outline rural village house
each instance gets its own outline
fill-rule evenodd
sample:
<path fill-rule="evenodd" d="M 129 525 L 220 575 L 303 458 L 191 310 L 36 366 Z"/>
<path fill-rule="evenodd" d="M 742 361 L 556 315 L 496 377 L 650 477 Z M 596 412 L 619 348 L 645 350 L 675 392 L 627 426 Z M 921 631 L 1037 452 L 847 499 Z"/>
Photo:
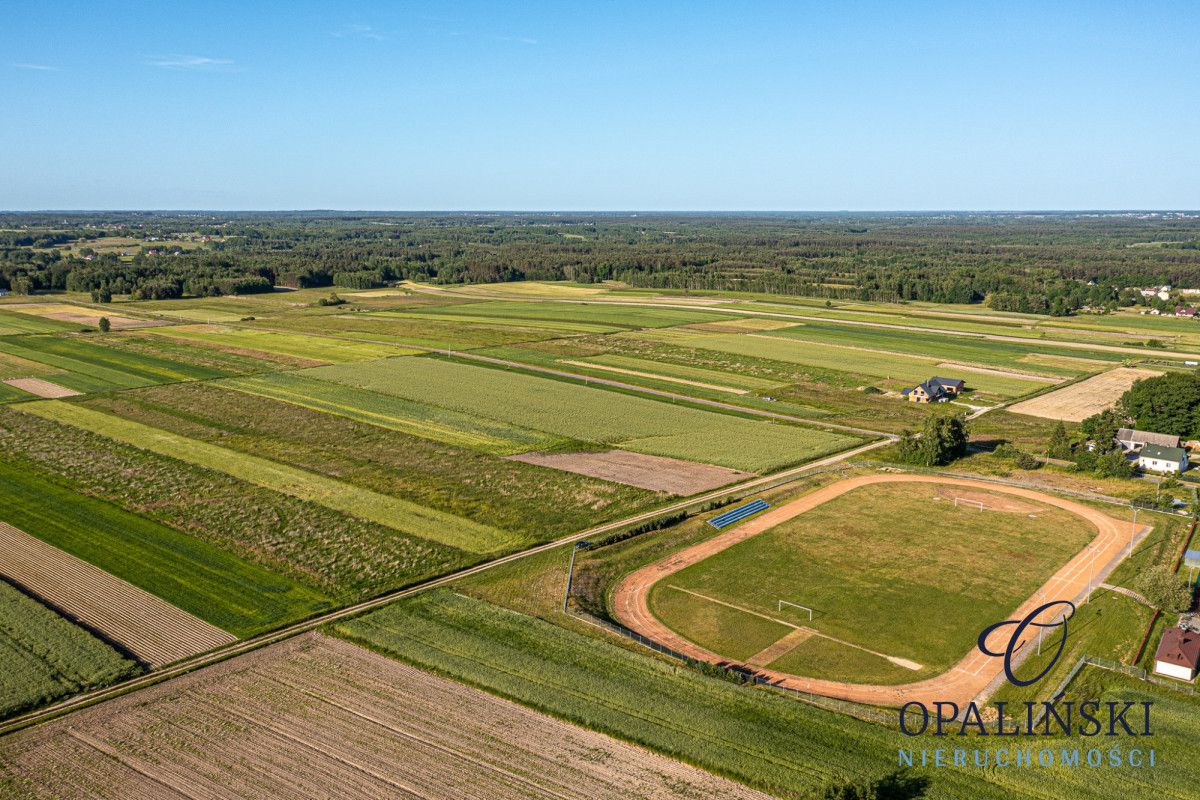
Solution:
<path fill-rule="evenodd" d="M 1140 469 L 1161 472 L 1182 472 L 1188 470 L 1188 460 L 1187 451 L 1178 447 L 1165 447 L 1153 444 L 1147 444 L 1142 447 L 1138 454 L 1137 464 Z"/>
<path fill-rule="evenodd" d="M 1154 672 L 1187 681 L 1193 681 L 1200 666 L 1200 635 L 1177 627 L 1173 627 L 1165 631 L 1156 653 Z"/>
<path fill-rule="evenodd" d="M 909 401 L 922 403 L 937 402 L 944 402 L 957 395 L 965 389 L 965 380 L 933 377 L 915 387 L 903 389 L 901 393 Z"/>
<path fill-rule="evenodd" d="M 1116 438 L 1117 443 L 1127 452 L 1139 452 L 1146 444 L 1152 444 L 1168 448 L 1179 448 L 1180 437 L 1161 433 L 1142 431 L 1126 428 L 1122 428 L 1117 431 Z"/>

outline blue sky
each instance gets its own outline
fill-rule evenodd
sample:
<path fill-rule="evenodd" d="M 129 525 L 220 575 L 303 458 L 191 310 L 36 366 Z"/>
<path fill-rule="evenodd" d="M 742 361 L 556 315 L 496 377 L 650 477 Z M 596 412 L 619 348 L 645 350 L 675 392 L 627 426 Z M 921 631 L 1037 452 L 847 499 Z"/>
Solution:
<path fill-rule="evenodd" d="M 1159 208 L 1200 208 L 1200 4 L 1193 2 L 748 2 L 310 3 L 78 2 L 6 0 L 0 26 L 0 208 L 825 210 Z"/>

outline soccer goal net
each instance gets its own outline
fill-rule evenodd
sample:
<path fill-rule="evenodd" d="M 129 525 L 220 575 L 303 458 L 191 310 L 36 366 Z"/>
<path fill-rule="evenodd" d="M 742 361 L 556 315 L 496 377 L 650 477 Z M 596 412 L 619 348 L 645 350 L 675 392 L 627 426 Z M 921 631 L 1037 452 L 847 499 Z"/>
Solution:
<path fill-rule="evenodd" d="M 957 507 L 961 505 L 964 505 L 975 508 L 981 511 L 985 509 L 984 503 L 981 501 L 967 498 L 955 497 L 954 500 L 954 505 Z"/>

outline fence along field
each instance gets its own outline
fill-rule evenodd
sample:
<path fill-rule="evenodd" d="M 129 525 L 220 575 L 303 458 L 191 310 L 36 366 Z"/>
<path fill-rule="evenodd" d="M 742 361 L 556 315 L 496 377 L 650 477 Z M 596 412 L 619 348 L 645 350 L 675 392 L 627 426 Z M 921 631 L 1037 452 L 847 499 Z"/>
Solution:
<path fill-rule="evenodd" d="M 0 577 L 4 577 L 117 643 L 149 667 L 158 667 L 236 641 L 237 637 L 202 620 L 129 583 L 0 521 L 0 550 L 5 554 L 0 566 Z"/>
<path fill-rule="evenodd" d="M 109 684 L 138 672 L 138 663 L 124 657 L 108 645 L 0 579 L 0 720 L 80 691 Z"/>
<path fill-rule="evenodd" d="M 712 464 L 750 472 L 767 472 L 844 449 L 859 441 L 850 437 L 789 425 L 747 419 L 516 372 L 423 357 L 376 361 L 345 367 L 321 367 L 303 372 L 308 376 L 396 396 L 576 440 L 614 446 L 637 452 Z"/>
<path fill-rule="evenodd" d="M 422 672 L 342 640 L 310 634 L 153 689 L 0 740 L 0 794 L 45 793 L 61 798 L 185 798 L 203 800 L 232 797 L 313 798 L 417 797 L 432 800 L 514 800 L 579 797 L 613 800 L 635 797 L 688 800 L 767 800 L 768 796 L 696 768 L 558 720 L 460 684 Z"/>
<path fill-rule="evenodd" d="M 245 481 L 393 528 L 404 533 L 472 552 L 485 553 L 511 544 L 512 535 L 493 527 L 280 463 L 179 435 L 63 401 L 36 401 L 20 405 L 20 410 L 94 432 L 134 446 L 224 473 Z"/>

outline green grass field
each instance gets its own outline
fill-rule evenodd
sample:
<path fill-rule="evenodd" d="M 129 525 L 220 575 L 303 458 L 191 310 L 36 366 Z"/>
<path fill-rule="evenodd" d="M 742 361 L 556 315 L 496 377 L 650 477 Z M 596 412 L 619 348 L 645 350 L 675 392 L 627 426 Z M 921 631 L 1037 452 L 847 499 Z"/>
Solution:
<path fill-rule="evenodd" d="M 0 581 L 0 720 L 69 695 L 108 684 L 137 673 L 140 668 L 136 662 L 123 656 L 108 645 L 5 582 Z"/>
<path fill-rule="evenodd" d="M 20 405 L 22 411 L 81 428 L 147 450 L 230 475 L 238 479 L 390 527 L 407 534 L 472 552 L 488 552 L 513 544 L 513 536 L 504 531 L 398 498 L 380 494 L 345 482 L 263 458 L 176 434 L 71 403 L 56 401 L 39 401 Z"/>
<path fill-rule="evenodd" d="M 794 426 L 740 418 L 516 372 L 426 358 L 385 360 L 347 367 L 323 367 L 305 371 L 306 375 L 448 408 L 452 410 L 586 442 L 613 445 L 633 451 L 717 464 L 746 471 L 765 472 L 807 460 L 853 445 L 852 438 Z"/>
<path fill-rule="evenodd" d="M 741 611 L 742 625 L 715 599 L 795 625 L 810 626 L 820 633 L 882 654 L 908 659 L 924 666 L 920 671 L 896 668 L 877 656 L 842 653 L 876 663 L 875 678 L 903 683 L 943 672 L 970 650 L 979 631 L 992 621 L 1004 618 L 1096 534 L 1088 522 L 1068 512 L 1044 505 L 1033 520 L 1027 514 L 959 507 L 938 496 L 955 492 L 928 484 L 881 484 L 856 489 L 664 579 L 651 590 L 651 610 L 669 626 L 715 652 L 739 658 L 758 650 L 762 637 L 748 633 L 762 628 L 764 620 Z M 840 659 L 830 656 L 828 643 L 813 643 L 778 664 L 800 674 L 827 677 L 819 668 Z M 777 606 L 780 599 L 814 608 L 812 623 L 803 612 Z M 821 651 L 810 661 L 803 658 L 805 651 Z M 698 593 L 711 600 L 684 594 L 680 589 Z"/>
<path fill-rule="evenodd" d="M 100 336 L 25 336 L 0 339 L 0 353 L 41 364 L 61 371 L 52 378 L 54 382 L 73 390 L 86 393 L 138 387 L 162 383 L 223 377 L 232 373 L 228 370 L 197 364 L 190 364 L 164 357 L 106 346 Z"/>
<path fill-rule="evenodd" d="M 402 349 L 394 346 L 339 339 L 326 336 L 291 333 L 217 325 L 186 325 L 151 329 L 155 334 L 194 342 L 283 355 L 332 363 L 345 363 L 410 354 L 416 351 Z"/>
<path fill-rule="evenodd" d="M 86 407 L 193 440 L 266 459 L 389 497 L 393 497 L 512 534 L 513 544 L 539 542 L 637 511 L 666 499 L 655 492 L 497 457 L 277 401 L 203 384 L 178 384 L 89 399 Z"/>
<path fill-rule="evenodd" d="M 714 350 L 722 352 L 862 375 L 896 384 L 913 385 L 948 369 L 938 367 L 946 358 L 898 353 L 849 343 L 845 345 L 798 339 L 781 334 L 723 334 L 671 329 L 666 331 L 643 332 L 640 337 L 686 347 Z M 969 388 L 1001 397 L 1015 397 L 1047 386 L 1049 382 L 973 372 L 964 375 Z M 807 331 L 806 327 L 798 329 L 797 338 Z M 893 331 L 891 341 L 901 339 Z"/>
<path fill-rule="evenodd" d="M 82 429 L 9 408 L 0 408 L 0 451 L 15 470 L 46 476 L 65 491 L 104 501 L 137 517 L 154 521 L 202 541 L 207 546 L 303 584 L 344 603 L 377 594 L 449 571 L 469 561 L 463 552 L 432 542 L 407 536 L 391 528 L 274 491 L 181 460 L 134 447 Z"/>
<path fill-rule="evenodd" d="M 600 332 L 639 328 L 660 327 L 729 319 L 730 315 L 726 313 L 697 310 L 628 306 L 602 302 L 590 303 L 483 301 L 411 311 L 413 315 L 450 319 L 461 316 L 465 319 L 480 320 L 492 319 L 510 324 L 536 324 L 549 323 L 570 330 L 585 332 Z"/>
<path fill-rule="evenodd" d="M 0 310 L 0 336 L 23 334 L 52 333 L 80 330 L 84 327 L 78 324 L 29 314 Z"/>
<path fill-rule="evenodd" d="M 329 607 L 328 598 L 316 590 L 252 564 L 196 538 L 69 489 L 7 461 L 0 461 L 0 519 L 158 596 L 204 620 L 240 636 L 253 634 Z"/>
<path fill-rule="evenodd" d="M 390 395 L 317 379 L 298 372 L 284 372 L 221 381 L 218 385 L 245 393 L 273 399 L 420 437 L 501 456 L 545 449 L 562 444 L 567 440 L 540 431 L 524 428 Z"/>

